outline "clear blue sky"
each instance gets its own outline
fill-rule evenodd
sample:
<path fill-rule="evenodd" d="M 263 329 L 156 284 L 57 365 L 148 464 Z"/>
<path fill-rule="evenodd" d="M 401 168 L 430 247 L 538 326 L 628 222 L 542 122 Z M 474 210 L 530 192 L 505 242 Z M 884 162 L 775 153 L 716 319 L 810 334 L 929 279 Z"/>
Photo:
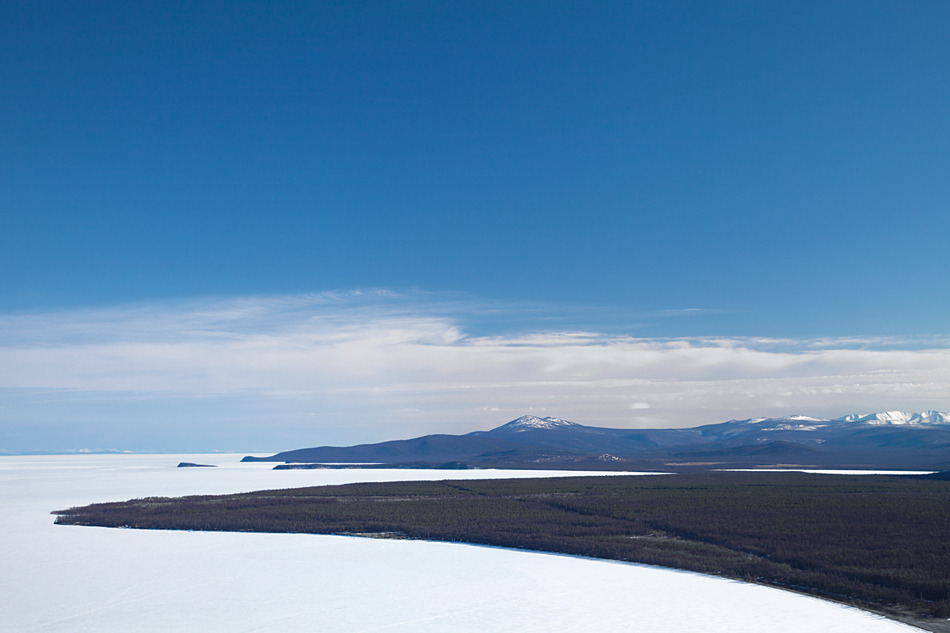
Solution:
<path fill-rule="evenodd" d="M 379 289 L 438 301 L 476 301 L 481 308 L 467 315 L 467 333 L 508 335 L 560 327 L 645 337 L 940 337 L 948 334 L 950 257 L 950 2 L 775 2 L 18 2 L 0 6 L 0 315 L 37 315 L 138 304 Z"/>

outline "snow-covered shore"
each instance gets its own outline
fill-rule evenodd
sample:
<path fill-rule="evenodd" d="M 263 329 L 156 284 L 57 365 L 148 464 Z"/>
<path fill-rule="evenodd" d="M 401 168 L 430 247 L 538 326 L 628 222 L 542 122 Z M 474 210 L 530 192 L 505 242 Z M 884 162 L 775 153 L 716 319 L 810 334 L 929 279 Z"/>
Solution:
<path fill-rule="evenodd" d="M 200 631 L 444 631 L 543 631 L 614 630 L 738 632 L 814 631 L 867 633 L 916 630 L 862 611 L 774 589 L 666 569 L 553 555 L 453 544 L 311 535 L 168 532 L 55 526 L 50 511 L 91 502 L 163 495 L 208 494 L 375 480 L 557 475 L 551 472 L 362 470 L 272 471 L 269 464 L 240 464 L 238 455 L 90 455 L 0 457 L 0 554 L 4 563 L 0 577 L 0 630 L 37 632 Z M 218 464 L 219 468 L 174 468 L 179 461 Z"/>

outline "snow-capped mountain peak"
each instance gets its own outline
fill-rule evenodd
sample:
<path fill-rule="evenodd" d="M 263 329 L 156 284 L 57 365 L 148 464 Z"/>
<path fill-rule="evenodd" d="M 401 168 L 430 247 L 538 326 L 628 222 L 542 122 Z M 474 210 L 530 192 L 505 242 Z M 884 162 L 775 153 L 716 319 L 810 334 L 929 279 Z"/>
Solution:
<path fill-rule="evenodd" d="M 829 420 L 800 415 L 795 415 L 778 418 L 756 418 L 745 420 L 734 420 L 730 422 L 736 430 L 750 426 L 759 431 L 815 431 L 821 429 L 856 425 L 917 427 L 921 426 L 950 425 L 950 413 L 927 411 L 923 413 L 910 413 L 898 411 L 889 411 L 869 414 L 853 414 Z"/>
<path fill-rule="evenodd" d="M 919 425 L 950 424 L 950 413 L 945 413 L 934 411 L 927 411 L 923 413 L 909 413 L 898 411 L 889 411 L 880 413 L 860 414 L 853 414 L 835 419 L 836 422 L 842 422 L 863 423 L 873 425 Z"/>
<path fill-rule="evenodd" d="M 551 417 L 540 418 L 532 415 L 524 415 L 498 428 L 500 428 L 517 431 L 523 431 L 541 429 L 549 429 L 578 426 L 577 424 L 557 418 Z"/>
<path fill-rule="evenodd" d="M 805 427 L 818 423 L 841 423 L 879 425 L 906 425 L 910 426 L 923 425 L 935 425 L 950 424 L 950 414 L 936 411 L 928 411 L 921 413 L 912 413 L 897 411 L 887 411 L 875 413 L 852 414 L 829 420 L 802 415 L 795 415 L 778 418 L 754 418 L 746 420 L 734 420 L 730 422 L 763 427 L 774 427 L 779 424 L 784 428 L 791 428 L 792 426 Z"/>

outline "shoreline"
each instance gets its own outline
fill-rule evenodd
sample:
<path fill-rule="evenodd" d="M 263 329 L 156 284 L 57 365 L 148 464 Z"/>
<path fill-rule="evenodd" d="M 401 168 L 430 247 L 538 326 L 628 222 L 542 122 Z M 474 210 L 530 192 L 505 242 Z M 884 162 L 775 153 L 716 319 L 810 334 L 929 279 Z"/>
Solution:
<path fill-rule="evenodd" d="M 950 484 L 892 477 L 824 475 L 724 473 L 708 475 L 670 475 L 663 477 L 462 480 L 361 484 L 269 491 L 215 497 L 136 500 L 58 511 L 57 523 L 121 527 L 274 533 L 305 533 L 457 543 L 639 564 L 762 585 L 823 599 L 939 633 L 949 630 L 938 616 L 946 611 L 948 588 L 943 572 L 945 530 L 933 532 L 930 519 L 941 520 Z M 889 559 L 876 554 L 883 542 L 893 550 Z M 880 576 L 892 579 L 888 585 L 879 585 Z"/>

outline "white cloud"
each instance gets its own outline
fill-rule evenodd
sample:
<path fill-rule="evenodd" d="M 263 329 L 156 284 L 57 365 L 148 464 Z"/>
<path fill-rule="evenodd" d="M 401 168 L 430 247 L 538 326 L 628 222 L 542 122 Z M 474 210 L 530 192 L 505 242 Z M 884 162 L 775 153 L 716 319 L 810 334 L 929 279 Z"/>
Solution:
<path fill-rule="evenodd" d="M 533 407 L 584 423 L 622 426 L 665 425 L 684 426 L 763 414 L 808 413 L 821 416 L 882 409 L 950 409 L 950 352 L 945 341 L 853 340 L 805 340 L 738 338 L 645 339 L 576 330 L 474 336 L 467 334 L 466 313 L 480 309 L 477 304 L 372 291 L 363 292 L 140 305 L 54 313 L 0 316 L 0 387 L 5 393 L 37 389 L 97 394 L 99 398 L 122 397 L 230 398 L 237 395 L 265 400 L 300 400 L 308 412 L 318 405 L 352 411 L 354 419 L 370 425 L 379 421 L 453 432 L 484 428 Z"/>

